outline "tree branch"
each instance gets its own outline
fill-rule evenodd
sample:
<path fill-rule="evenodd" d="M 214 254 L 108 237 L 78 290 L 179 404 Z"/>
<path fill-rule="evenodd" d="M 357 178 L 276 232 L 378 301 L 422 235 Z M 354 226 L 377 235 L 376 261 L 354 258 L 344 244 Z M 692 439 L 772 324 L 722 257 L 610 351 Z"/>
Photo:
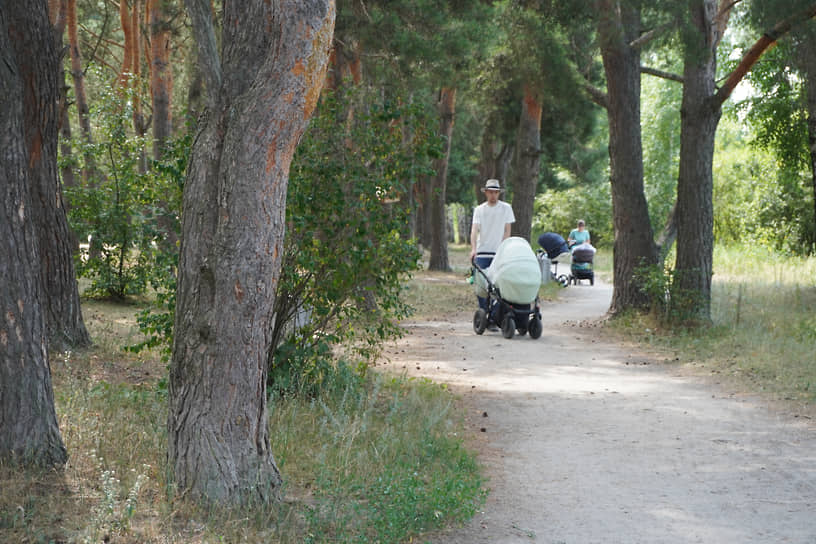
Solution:
<path fill-rule="evenodd" d="M 634 49 L 639 49 L 658 37 L 666 30 L 675 26 L 674 22 L 670 22 L 659 26 L 641 35 L 641 36 L 629 43 L 629 46 Z"/>
<path fill-rule="evenodd" d="M 651 75 L 665 79 L 678 82 L 683 83 L 684 81 L 683 77 L 675 74 L 651 68 L 644 66 L 640 66 L 640 72 L 646 74 Z"/>
<path fill-rule="evenodd" d="M 719 89 L 714 98 L 715 103 L 720 105 L 728 99 L 736 86 L 745 76 L 764 53 L 764 52 L 773 47 L 778 39 L 789 31 L 797 23 L 808 20 L 816 16 L 816 2 L 808 7 L 776 24 L 773 28 L 762 35 L 744 55 L 740 63 L 729 76 L 723 86 Z"/>
<path fill-rule="evenodd" d="M 197 46 L 199 67 L 204 76 L 207 96 L 208 106 L 212 107 L 216 102 L 223 75 L 220 56 L 218 52 L 212 16 L 211 3 L 207 0 L 184 0 L 191 23 Z"/>
<path fill-rule="evenodd" d="M 604 108 L 604 109 L 608 109 L 608 98 L 607 94 L 593 85 L 586 83 L 584 86 L 585 91 L 587 92 L 591 100 L 598 105 Z"/>

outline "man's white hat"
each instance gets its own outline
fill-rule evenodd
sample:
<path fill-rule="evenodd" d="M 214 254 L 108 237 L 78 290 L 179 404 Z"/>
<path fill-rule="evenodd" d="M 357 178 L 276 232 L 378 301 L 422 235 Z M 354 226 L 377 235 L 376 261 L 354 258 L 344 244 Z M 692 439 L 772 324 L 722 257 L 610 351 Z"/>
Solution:
<path fill-rule="evenodd" d="M 504 191 L 498 179 L 489 179 L 485 182 L 485 186 L 480 190 L 484 193 L 487 190 L 495 190 L 500 191 L 502 194 Z"/>

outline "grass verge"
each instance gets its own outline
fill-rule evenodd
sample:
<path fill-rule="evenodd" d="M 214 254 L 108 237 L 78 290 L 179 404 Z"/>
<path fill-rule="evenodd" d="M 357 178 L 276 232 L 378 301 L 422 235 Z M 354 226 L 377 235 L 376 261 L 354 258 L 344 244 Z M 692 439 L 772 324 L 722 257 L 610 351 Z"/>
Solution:
<path fill-rule="evenodd" d="M 807 258 L 779 257 L 754 249 L 717 247 L 715 251 L 711 306 L 712 326 L 687 330 L 665 330 L 650 316 L 629 315 L 611 322 L 609 329 L 617 335 L 660 349 L 670 359 L 699 368 L 702 372 L 716 375 L 747 391 L 760 392 L 770 399 L 797 403 L 800 409 L 812 413 L 816 404 L 816 274 L 816 257 Z"/>
<path fill-rule="evenodd" d="M 349 373 L 338 373 L 339 383 L 329 392 L 312 398 L 277 397 L 270 400 L 271 447 L 285 479 L 284 502 L 249 511 L 208 511 L 172 498 L 166 487 L 166 369 L 156 354 L 135 356 L 120 349 L 134 340 L 136 309 L 86 301 L 83 310 L 97 346 L 87 351 L 51 356 L 57 415 L 70 458 L 63 472 L 24 473 L 0 465 L 0 542 L 61 543 L 186 543 L 257 542 L 271 543 L 336 542 L 400 542 L 418 538 L 420 534 L 468 519 L 484 501 L 484 480 L 474 455 L 463 446 L 464 423 L 455 409 L 455 398 L 445 387 L 427 381 L 370 373 L 362 379 L 348 379 Z"/>

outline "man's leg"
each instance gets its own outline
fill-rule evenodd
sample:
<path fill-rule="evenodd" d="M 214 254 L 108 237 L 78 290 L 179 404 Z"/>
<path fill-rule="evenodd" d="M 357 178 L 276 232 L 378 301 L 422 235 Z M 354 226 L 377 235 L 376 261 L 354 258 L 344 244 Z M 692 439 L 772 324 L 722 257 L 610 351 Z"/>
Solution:
<path fill-rule="evenodd" d="M 493 255 L 477 255 L 475 258 L 475 262 L 477 266 L 483 270 L 486 270 L 491 264 L 493 259 Z M 477 296 L 479 308 L 484 309 L 487 313 L 488 309 L 488 299 L 484 297 Z M 475 270 L 475 274 L 479 274 L 481 273 Z"/>

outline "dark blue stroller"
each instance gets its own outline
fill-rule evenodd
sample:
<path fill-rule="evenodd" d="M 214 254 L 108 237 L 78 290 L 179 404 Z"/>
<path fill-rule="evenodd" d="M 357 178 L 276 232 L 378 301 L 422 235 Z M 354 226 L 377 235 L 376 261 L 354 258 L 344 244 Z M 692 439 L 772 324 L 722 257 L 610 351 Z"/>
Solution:
<path fill-rule="evenodd" d="M 567 244 L 563 237 L 556 233 L 552 232 L 546 232 L 538 237 L 538 242 L 542 249 L 537 252 L 537 256 L 540 261 L 550 268 L 551 279 L 558 282 L 563 287 L 567 287 L 570 283 L 570 274 L 558 274 L 558 266 L 559 262 L 569 263 L 570 257 L 570 252 Z"/>

